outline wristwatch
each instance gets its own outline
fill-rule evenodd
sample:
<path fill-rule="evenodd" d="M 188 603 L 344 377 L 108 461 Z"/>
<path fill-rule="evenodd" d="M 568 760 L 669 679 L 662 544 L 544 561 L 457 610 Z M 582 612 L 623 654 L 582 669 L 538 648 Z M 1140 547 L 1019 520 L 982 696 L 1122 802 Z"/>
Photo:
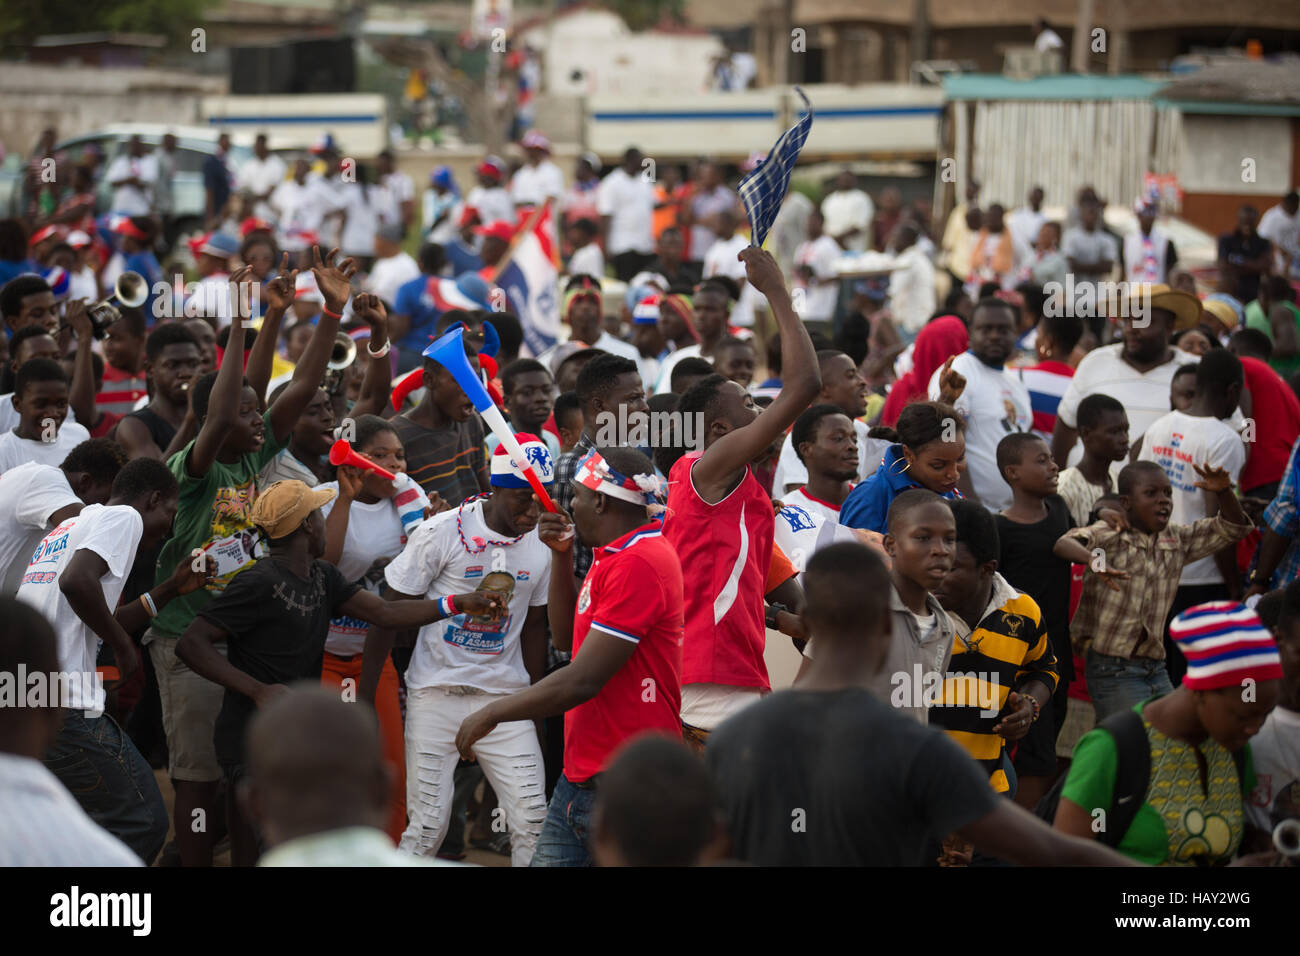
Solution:
<path fill-rule="evenodd" d="M 781 612 L 789 612 L 789 608 L 782 604 L 778 603 L 774 603 L 766 605 L 765 612 L 765 624 L 767 628 L 774 630 L 779 630 L 778 623 L 778 614 Z"/>

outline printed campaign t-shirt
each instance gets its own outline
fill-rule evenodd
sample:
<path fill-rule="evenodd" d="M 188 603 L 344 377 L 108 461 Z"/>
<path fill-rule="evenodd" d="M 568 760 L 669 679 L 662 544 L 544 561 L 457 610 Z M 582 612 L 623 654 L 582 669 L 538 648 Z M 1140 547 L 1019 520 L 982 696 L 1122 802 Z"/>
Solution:
<path fill-rule="evenodd" d="M 1139 459 L 1159 463 L 1172 484 L 1172 506 L 1171 523 L 1190 525 L 1207 516 L 1206 493 L 1193 484 L 1200 479 L 1192 466 L 1206 463 L 1226 469 L 1234 484 L 1238 482 L 1246 460 L 1245 447 L 1239 435 L 1226 423 L 1216 418 L 1191 416 L 1179 411 L 1172 411 L 1151 425 L 1145 433 Z M 1224 583 L 1214 556 L 1186 563 L 1179 579 L 1180 586 Z"/>
<path fill-rule="evenodd" d="M 78 505 L 82 502 L 72 491 L 61 468 L 33 462 L 18 466 L 0 476 L 0 595 L 11 595 L 16 592 L 21 574 L 25 571 L 27 559 L 45 532 L 52 514 L 71 505 Z"/>
<path fill-rule="evenodd" d="M 1011 433 L 1030 431 L 1033 423 L 1031 402 L 1028 389 L 1013 370 L 991 368 L 968 351 L 954 358 L 952 369 L 966 378 L 966 387 L 953 405 L 964 417 L 966 452 L 971 485 L 981 504 L 993 512 L 1004 510 L 1012 504 L 1012 491 L 1003 478 L 996 462 L 996 449 L 1002 438 Z M 940 398 L 939 377 L 942 372 L 940 367 L 931 377 L 928 389 L 930 401 Z"/>
<path fill-rule="evenodd" d="M 398 512 L 390 498 L 373 503 L 352 502 L 342 553 L 336 565 L 344 579 L 356 583 L 375 594 L 379 593 L 385 565 L 401 552 L 406 539 Z M 338 656 L 349 656 L 363 652 L 370 623 L 341 615 L 331 619 L 325 651 Z M 321 506 L 322 515 L 327 519 L 339 499 L 335 498 Z M 319 489 L 339 490 L 337 481 L 319 485 Z"/>
<path fill-rule="evenodd" d="M 229 663 L 264 684 L 289 684 L 298 680 L 319 680 L 329 622 L 337 607 L 352 597 L 360 587 L 346 580 L 336 567 L 320 559 L 311 563 L 308 580 L 297 576 L 284 559 L 272 556 L 257 561 L 199 613 L 202 619 L 226 632 Z M 224 763 L 242 764 L 244 730 L 256 709 L 254 700 L 227 688 L 215 727 L 214 738 L 217 756 Z"/>
<path fill-rule="evenodd" d="M 565 713 L 564 774 L 572 782 L 582 782 L 601 772 L 615 750 L 628 738 L 644 732 L 659 732 L 676 739 L 680 736 L 681 662 L 683 626 L 683 575 L 677 553 L 661 533 L 659 523 L 649 523 L 595 550 L 594 561 L 578 596 L 573 627 L 573 657 L 577 659 L 590 632 L 597 631 L 636 645 L 636 650 L 592 698 Z"/>
<path fill-rule="evenodd" d="M 402 593 L 434 599 L 463 592 L 497 590 L 509 595 L 507 617 L 495 623 L 463 613 L 422 627 L 405 678 L 409 690 L 431 687 L 468 686 L 490 693 L 511 693 L 528 687 L 531 682 L 524 664 L 520 638 L 528 608 L 547 604 L 552 551 L 540 541 L 535 528 L 514 544 L 492 544 L 501 537 L 489 528 L 482 517 L 485 498 L 431 517 L 414 530 L 402 552 L 384 570 L 388 585 Z"/>
<path fill-rule="evenodd" d="M 800 584 L 808 561 L 815 552 L 833 543 L 861 541 L 858 531 L 839 524 L 834 517 L 829 518 L 791 502 L 789 495 L 783 499 L 784 508 L 776 515 L 774 530 L 774 543 L 788 558 L 799 576 Z"/>
<path fill-rule="evenodd" d="M 103 559 L 109 571 L 99 579 L 105 603 L 110 609 L 116 608 L 143 534 L 143 519 L 133 507 L 94 504 L 86 507 L 77 515 L 61 523 L 44 537 L 32 555 L 16 596 L 42 614 L 52 625 L 56 633 L 59 670 L 70 675 L 94 675 L 101 640 L 77 615 L 59 588 L 59 580 L 74 554 L 81 549 L 92 551 Z M 105 699 L 104 689 L 94 685 L 93 678 L 75 677 L 67 683 L 68 696 L 60 702 L 65 707 L 90 711 L 103 711 Z"/>
<path fill-rule="evenodd" d="M 160 551 L 156 581 L 161 582 L 172 573 L 182 557 L 197 548 L 208 552 L 217 561 L 217 575 L 213 585 L 173 599 L 152 622 L 151 630 L 178 639 L 194 617 L 209 604 L 214 594 L 224 591 L 236 574 L 267 553 L 263 537 L 252 522 L 251 511 L 258 492 L 257 474 L 285 446 L 277 441 L 268 411 L 263 417 L 266 438 L 262 447 L 229 464 L 214 460 L 204 474 L 196 477 L 188 474 L 187 463 L 194 447 L 193 441 L 166 462 L 179 482 L 179 503 L 172 535 Z"/>
<path fill-rule="evenodd" d="M 58 467 L 76 446 L 89 439 L 90 435 L 86 428 L 79 424 L 65 421 L 58 429 L 53 441 L 48 442 L 21 438 L 12 430 L 0 435 L 0 475 L 27 462 L 34 462 Z"/>

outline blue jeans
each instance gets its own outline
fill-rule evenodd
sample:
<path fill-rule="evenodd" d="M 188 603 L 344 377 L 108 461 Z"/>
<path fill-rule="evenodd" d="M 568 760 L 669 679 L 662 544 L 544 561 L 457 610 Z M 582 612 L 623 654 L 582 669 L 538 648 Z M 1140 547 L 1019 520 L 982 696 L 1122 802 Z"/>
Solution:
<path fill-rule="evenodd" d="M 87 719 L 83 711 L 67 711 L 63 726 L 42 762 L 70 792 L 91 819 L 123 842 L 149 866 L 164 844 L 169 827 L 168 815 L 152 769 L 120 726 L 108 714 Z"/>
<path fill-rule="evenodd" d="M 1089 649 L 1086 656 L 1085 671 L 1088 691 L 1092 699 L 1098 723 L 1110 716 L 1151 698 L 1169 693 L 1173 690 L 1165 661 L 1146 658 L 1123 658 L 1097 653 Z"/>
<path fill-rule="evenodd" d="M 534 867 L 590 867 L 592 863 L 589 847 L 591 836 L 590 828 L 595 791 L 578 788 L 561 773 L 549 803 L 547 815 L 530 865 Z"/>

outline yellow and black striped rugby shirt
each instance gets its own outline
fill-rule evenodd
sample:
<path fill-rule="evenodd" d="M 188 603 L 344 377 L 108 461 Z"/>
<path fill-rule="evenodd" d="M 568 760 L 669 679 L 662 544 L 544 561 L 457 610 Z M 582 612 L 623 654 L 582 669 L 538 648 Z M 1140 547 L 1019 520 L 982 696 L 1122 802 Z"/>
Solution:
<path fill-rule="evenodd" d="M 1057 665 L 1041 610 L 1031 597 L 1012 588 L 1000 574 L 995 573 L 989 604 L 978 626 L 964 639 L 965 625 L 954 616 L 960 630 L 954 640 L 952 657 L 943 683 L 941 702 L 930 710 L 930 723 L 941 728 L 987 770 L 993 790 L 1006 793 L 1011 787 L 1001 764 L 1006 741 L 992 730 L 1004 714 L 1009 693 L 1036 678 L 1054 692 L 1058 682 Z"/>

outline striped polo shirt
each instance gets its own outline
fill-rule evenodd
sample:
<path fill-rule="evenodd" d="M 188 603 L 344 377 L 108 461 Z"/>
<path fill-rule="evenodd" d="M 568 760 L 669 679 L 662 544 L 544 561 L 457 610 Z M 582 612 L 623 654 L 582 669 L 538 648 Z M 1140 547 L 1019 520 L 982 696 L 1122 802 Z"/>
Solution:
<path fill-rule="evenodd" d="M 1044 617 L 1034 599 L 1015 590 L 1000 574 L 995 573 L 989 603 L 979 624 L 965 637 L 966 626 L 953 614 L 958 630 L 942 691 L 942 702 L 930 710 L 930 724 L 941 727 L 985 769 L 995 792 L 1006 792 L 1011 788 L 1002 765 L 1006 741 L 992 730 L 1005 714 L 1008 695 L 1032 680 L 1039 680 L 1053 693 L 1058 681 L 1055 655 L 1052 651 Z"/>
<path fill-rule="evenodd" d="M 442 428 L 428 429 L 413 422 L 404 414 L 390 420 L 405 449 L 407 472 L 427 494 L 437 493 L 453 508 L 467 498 L 477 495 L 486 489 L 488 473 L 483 424 L 476 414 L 464 422 L 453 422 Z"/>

